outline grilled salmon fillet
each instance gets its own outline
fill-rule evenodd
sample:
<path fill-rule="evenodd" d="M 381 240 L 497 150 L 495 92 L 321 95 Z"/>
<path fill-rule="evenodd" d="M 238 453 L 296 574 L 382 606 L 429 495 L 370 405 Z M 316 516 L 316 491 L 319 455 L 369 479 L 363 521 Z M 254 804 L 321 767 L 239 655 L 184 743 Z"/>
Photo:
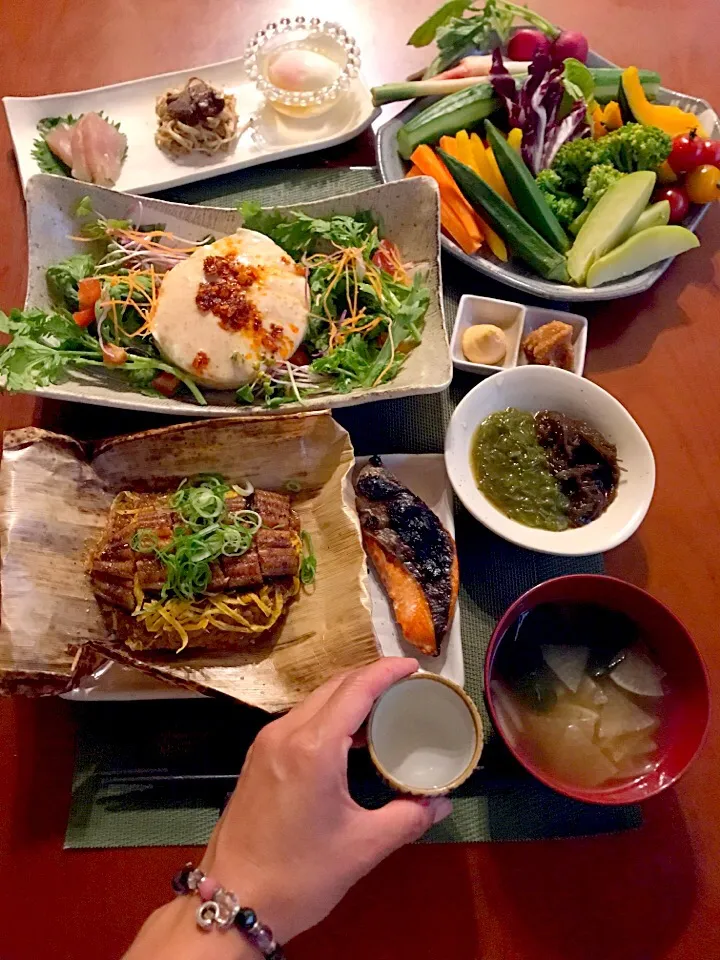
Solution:
<path fill-rule="evenodd" d="M 373 456 L 357 476 L 355 483 L 356 501 L 366 550 L 392 603 L 395 616 L 406 641 L 426 655 L 439 656 L 442 642 L 451 625 L 456 606 L 459 584 L 459 568 L 454 540 L 431 509 L 384 467 L 380 456 Z"/>

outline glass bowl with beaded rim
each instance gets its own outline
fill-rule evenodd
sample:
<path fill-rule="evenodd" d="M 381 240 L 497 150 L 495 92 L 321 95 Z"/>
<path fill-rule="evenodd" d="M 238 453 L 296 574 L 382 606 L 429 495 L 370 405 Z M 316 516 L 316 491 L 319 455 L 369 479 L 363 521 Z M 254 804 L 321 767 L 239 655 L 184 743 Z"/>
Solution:
<path fill-rule="evenodd" d="M 348 88 L 361 67 L 360 51 L 353 37 L 339 24 L 314 17 L 309 19 L 300 16 L 293 19 L 285 18 L 269 23 L 254 35 L 247 46 L 244 58 L 246 72 L 270 105 L 283 114 L 294 117 L 315 116 L 328 110 Z M 310 55 L 291 65 L 286 60 L 297 51 L 307 51 Z M 279 77 L 283 72 L 292 81 L 286 86 L 280 85 Z M 280 58 L 286 58 L 284 71 Z"/>

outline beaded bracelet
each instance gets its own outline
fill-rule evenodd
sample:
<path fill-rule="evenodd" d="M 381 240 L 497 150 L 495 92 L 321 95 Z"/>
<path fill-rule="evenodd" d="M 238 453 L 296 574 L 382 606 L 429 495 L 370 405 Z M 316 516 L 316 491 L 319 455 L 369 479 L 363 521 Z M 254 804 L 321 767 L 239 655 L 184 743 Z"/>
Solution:
<path fill-rule="evenodd" d="M 197 893 L 202 901 L 196 912 L 197 925 L 204 931 L 210 931 L 214 926 L 223 931 L 234 927 L 243 934 L 256 949 L 268 960 L 286 960 L 283 950 L 276 942 L 270 928 L 260 923 L 254 911 L 248 907 L 241 907 L 235 895 L 223 888 L 211 878 L 207 877 L 201 870 L 188 863 L 172 878 L 172 887 L 176 894 L 181 895 Z"/>

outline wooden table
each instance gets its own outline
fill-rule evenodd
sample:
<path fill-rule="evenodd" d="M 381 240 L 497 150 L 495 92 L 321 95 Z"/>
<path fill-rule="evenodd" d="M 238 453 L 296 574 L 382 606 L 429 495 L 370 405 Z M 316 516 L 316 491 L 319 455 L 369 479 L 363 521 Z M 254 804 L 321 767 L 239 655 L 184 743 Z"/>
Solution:
<path fill-rule="evenodd" d="M 585 840 L 409 848 L 395 855 L 353 891 L 328 922 L 291 945 L 291 958 L 461 960 L 646 960 L 718 956 L 720 903 L 720 737 L 715 726 L 699 760 L 680 785 L 645 805 L 646 825 L 636 832 Z M 649 294 L 593 308 L 587 374 L 617 396 L 639 421 L 653 445 L 659 467 L 655 501 L 638 535 L 606 557 L 608 572 L 647 588 L 679 614 L 695 636 L 712 673 L 720 668 L 717 632 L 720 558 L 720 289 L 720 216 L 713 209 L 701 227 L 702 249 L 680 259 Z M 0 954 L 3 960 L 117 958 L 149 911 L 166 898 L 168 877 L 190 852 L 176 848 L 62 852 L 72 766 L 73 728 L 65 701 L 0 701 Z M 300 13 L 341 18 L 363 47 L 365 75 L 374 82 L 400 78 L 425 63 L 427 54 L 402 46 L 415 25 L 436 6 L 436 0 L 381 4 L 376 0 L 345 2 L 190 0 L 44 0 L 7 0 L 0 14 L 0 54 L 3 94 L 31 95 L 92 87 L 240 55 L 247 37 L 266 19 Z M 616 62 L 660 69 L 664 85 L 720 103 L 715 0 L 692 0 L 674 7 L 614 0 L 582 5 L 565 0 L 538 0 L 532 5 L 553 20 L 586 31 L 596 48 Z M 4 115 L 0 121 L 1 168 L 0 265 L 1 306 L 5 308 L 23 301 L 26 265 L 23 203 Z M 2 428 L 33 424 L 86 432 L 93 409 L 16 397 L 2 400 Z M 372 162 L 372 140 L 366 137 L 317 161 L 331 162 L 341 158 Z M 128 428 L 130 421 L 111 418 L 108 433 Z"/>

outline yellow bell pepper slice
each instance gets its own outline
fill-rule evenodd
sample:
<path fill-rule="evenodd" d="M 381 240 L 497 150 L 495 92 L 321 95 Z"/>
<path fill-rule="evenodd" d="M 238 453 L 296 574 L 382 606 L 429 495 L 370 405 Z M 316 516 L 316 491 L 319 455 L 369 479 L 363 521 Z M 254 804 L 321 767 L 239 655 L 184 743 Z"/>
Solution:
<path fill-rule="evenodd" d="M 509 131 L 507 139 L 510 146 L 519 153 L 521 149 L 522 139 L 522 130 L 518 127 L 514 127 Z"/>
<path fill-rule="evenodd" d="M 485 147 L 477 134 L 473 133 L 470 137 L 471 145 L 480 177 L 509 203 L 515 208 L 515 204 L 508 190 L 490 149 Z"/>
<path fill-rule="evenodd" d="M 479 171 L 471 145 L 469 136 L 466 130 L 457 131 L 455 138 L 457 153 L 457 158 L 472 169 L 479 175 Z"/>

